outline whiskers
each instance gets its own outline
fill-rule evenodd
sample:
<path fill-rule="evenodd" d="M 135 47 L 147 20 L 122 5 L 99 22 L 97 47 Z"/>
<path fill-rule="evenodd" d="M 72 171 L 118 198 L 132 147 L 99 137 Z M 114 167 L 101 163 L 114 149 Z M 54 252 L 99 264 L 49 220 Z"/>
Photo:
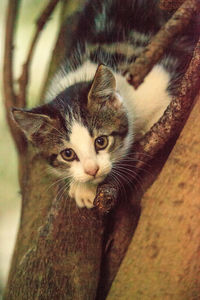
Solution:
<path fill-rule="evenodd" d="M 113 168 L 110 174 L 109 175 L 112 180 L 112 182 L 113 186 L 117 188 L 122 195 L 123 198 L 127 200 L 127 195 L 124 184 L 123 183 L 121 180 L 121 174 Z"/>
<path fill-rule="evenodd" d="M 134 152 L 129 152 L 129 156 L 122 157 L 113 160 L 112 162 L 113 164 L 111 174 L 112 177 L 115 176 L 115 182 L 117 177 L 118 184 L 120 181 L 120 186 L 124 186 L 128 185 L 127 186 L 131 188 L 131 190 L 136 190 L 137 194 L 140 195 L 140 194 L 145 192 L 143 185 L 143 183 L 144 179 L 141 177 L 141 173 L 146 173 L 146 174 L 151 176 L 152 174 L 147 168 L 145 168 L 150 166 L 147 162 L 140 159 L 134 158 L 134 155 L 140 156 L 140 153 L 136 152 L 132 151 Z M 147 161 L 151 159 L 152 158 L 149 154 L 148 157 Z M 124 190 L 126 188 L 125 187 L 122 189 Z"/>
<path fill-rule="evenodd" d="M 56 187 L 59 186 L 60 188 L 56 195 L 56 198 L 63 189 L 64 191 L 68 188 L 72 180 L 71 176 L 70 175 L 66 175 L 60 176 L 59 177 L 54 174 L 54 171 L 52 167 L 50 166 L 46 166 L 45 170 L 43 171 L 41 175 L 42 177 L 46 175 L 51 176 L 53 178 L 57 177 L 56 178 L 52 183 L 43 190 L 43 193 L 46 193 L 50 191 L 51 189 Z"/>
<path fill-rule="evenodd" d="M 139 186 L 144 193 L 144 190 L 142 184 L 142 178 L 138 175 L 139 174 L 127 166 L 123 165 L 118 165 L 113 167 L 114 170 L 124 183 L 128 185 L 132 190 L 134 187 L 139 195 L 139 192 L 137 186 L 138 184 Z"/>
<path fill-rule="evenodd" d="M 72 180 L 71 179 L 70 177 L 63 177 L 61 181 L 59 181 L 59 188 L 57 193 L 56 196 L 57 201 L 59 202 L 60 200 L 68 189 L 70 185 Z"/>
<path fill-rule="evenodd" d="M 117 161 L 122 160 L 130 160 L 136 162 L 141 162 L 141 163 L 146 165 L 148 160 L 154 159 L 153 158 L 153 156 L 143 152 L 138 152 L 133 150 L 131 151 L 127 151 L 129 152 L 125 155 L 119 155 L 117 159 L 119 160 Z M 142 156 L 144 159 L 143 161 L 141 158 Z"/>

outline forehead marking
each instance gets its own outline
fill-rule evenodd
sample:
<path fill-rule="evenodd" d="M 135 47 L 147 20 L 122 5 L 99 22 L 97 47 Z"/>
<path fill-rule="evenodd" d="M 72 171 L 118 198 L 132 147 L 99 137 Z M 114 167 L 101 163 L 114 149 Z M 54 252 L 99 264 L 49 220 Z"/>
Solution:
<path fill-rule="evenodd" d="M 96 155 L 92 138 L 89 133 L 88 129 L 83 125 L 81 123 L 75 122 L 72 124 L 72 128 L 70 136 L 70 143 L 71 143 L 73 148 L 77 154 L 80 159 L 82 158 L 89 157 L 93 157 Z"/>

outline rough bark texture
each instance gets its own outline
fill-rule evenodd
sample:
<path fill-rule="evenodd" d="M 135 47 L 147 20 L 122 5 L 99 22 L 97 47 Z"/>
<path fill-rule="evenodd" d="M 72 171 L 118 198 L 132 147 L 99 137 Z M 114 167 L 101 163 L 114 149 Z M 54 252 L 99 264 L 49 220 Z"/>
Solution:
<path fill-rule="evenodd" d="M 22 213 L 20 226 L 7 288 L 5 295 L 5 299 L 13 300 L 32 299 L 94 299 L 99 278 L 103 231 L 104 231 L 103 218 L 99 216 L 96 210 L 90 211 L 86 209 L 78 209 L 73 201 L 68 198 L 66 194 L 63 194 L 63 189 L 57 185 L 52 185 L 52 178 L 44 174 L 45 162 L 35 154 L 33 149 L 29 149 L 28 153 L 26 154 L 27 164 L 26 172 L 23 179 L 22 201 Z"/>
<path fill-rule="evenodd" d="M 172 11 L 177 9 L 184 1 L 185 0 L 175 0 L 177 1 L 171 0 L 160 0 L 160 8 L 165 10 Z"/>
<path fill-rule="evenodd" d="M 200 113 L 200 96 L 179 138 L 162 171 L 157 180 L 147 192 L 144 196 L 142 202 L 142 212 L 139 223 L 134 236 L 122 265 L 109 293 L 108 300 L 115 299 L 127 299 L 150 300 L 159 299 L 189 300 L 196 300 L 200 298 L 200 226 L 200 216 L 199 212 L 200 204 L 200 154 L 199 149 L 200 141 L 200 137 L 199 133 L 200 129 L 199 117 Z"/>
<path fill-rule="evenodd" d="M 128 201 L 122 201 L 120 205 L 116 207 L 114 211 L 108 217 L 108 222 L 106 228 L 106 233 L 103 248 L 104 249 L 102 258 L 100 278 L 97 294 L 96 300 L 101 300 L 105 299 L 108 293 L 114 278 L 116 275 L 119 267 L 134 233 L 135 228 L 136 228 L 140 212 L 139 207 L 132 207 Z"/>

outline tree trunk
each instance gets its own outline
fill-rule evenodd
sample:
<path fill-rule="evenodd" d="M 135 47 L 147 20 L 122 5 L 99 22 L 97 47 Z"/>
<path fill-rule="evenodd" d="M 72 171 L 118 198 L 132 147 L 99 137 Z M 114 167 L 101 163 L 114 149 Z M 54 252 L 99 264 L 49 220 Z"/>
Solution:
<path fill-rule="evenodd" d="M 70 200 L 63 192 L 62 187 L 58 184 L 54 185 L 50 176 L 46 175 L 44 171 L 46 164 L 34 151 L 33 149 L 29 148 L 22 162 L 22 173 L 21 182 L 23 186 L 22 193 L 22 210 L 21 221 L 7 287 L 5 294 L 5 299 L 13 300 L 32 299 L 94 299 L 95 297 L 99 276 L 102 247 L 102 240 L 104 229 L 104 223 L 103 218 L 99 216 L 96 210 L 78 209 L 75 204 L 75 202 Z"/>
<path fill-rule="evenodd" d="M 199 149 L 200 141 L 200 124 L 199 120 L 200 112 L 200 96 L 180 136 L 161 173 L 158 178 L 144 196 L 142 202 L 142 212 L 138 226 L 121 267 L 109 293 L 108 300 L 115 299 L 132 300 L 130 299 L 145 300 L 165 299 L 182 300 L 195 300 L 200 299 L 200 218 L 199 210 L 200 208 L 200 153 Z"/>

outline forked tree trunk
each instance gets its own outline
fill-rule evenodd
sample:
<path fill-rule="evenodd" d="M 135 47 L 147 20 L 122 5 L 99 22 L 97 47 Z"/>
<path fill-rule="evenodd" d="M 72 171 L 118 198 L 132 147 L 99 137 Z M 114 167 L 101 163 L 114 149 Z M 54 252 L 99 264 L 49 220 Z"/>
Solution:
<path fill-rule="evenodd" d="M 63 193 L 62 186 L 53 182 L 51 176 L 45 174 L 45 163 L 30 146 L 21 164 L 22 175 L 21 179 L 23 200 L 21 222 L 8 283 L 4 299 L 82 299 L 95 299 L 98 287 L 97 299 L 105 299 L 112 280 L 118 269 L 120 262 L 118 256 L 122 258 L 131 239 L 137 220 L 134 211 L 128 204 L 117 207 L 114 212 L 106 217 L 101 216 L 96 210 L 78 209 L 74 203 Z M 200 171 L 199 164 L 200 160 L 199 149 L 200 141 L 199 128 L 200 101 L 197 101 L 183 131 L 157 180 L 144 196 L 142 202 L 142 212 L 138 226 L 121 267 L 109 293 L 107 299 L 145 299 L 150 299 L 196 300 L 200 298 L 200 265 L 199 261 L 200 253 L 199 205 L 200 201 Z M 110 237 L 106 246 L 104 232 L 110 232 Z M 103 256 L 104 261 L 101 267 L 101 260 Z M 98 289 L 100 274 L 101 283 Z"/>

